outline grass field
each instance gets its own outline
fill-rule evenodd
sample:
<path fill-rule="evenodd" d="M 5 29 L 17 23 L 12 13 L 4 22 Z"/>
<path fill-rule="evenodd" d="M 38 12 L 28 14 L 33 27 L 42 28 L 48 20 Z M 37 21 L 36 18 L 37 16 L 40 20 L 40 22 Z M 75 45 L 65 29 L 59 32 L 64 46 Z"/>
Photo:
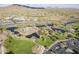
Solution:
<path fill-rule="evenodd" d="M 7 49 L 9 51 L 13 52 L 15 54 L 31 54 L 32 52 L 32 47 L 35 45 L 32 41 L 28 40 L 21 40 L 13 38 L 11 38 L 13 39 L 9 38 L 5 41 L 4 45 Z"/>
<path fill-rule="evenodd" d="M 46 37 L 42 37 L 44 38 L 41 38 L 35 41 L 37 42 L 37 43 L 44 46 L 48 48 L 53 42 L 52 40 Z"/>

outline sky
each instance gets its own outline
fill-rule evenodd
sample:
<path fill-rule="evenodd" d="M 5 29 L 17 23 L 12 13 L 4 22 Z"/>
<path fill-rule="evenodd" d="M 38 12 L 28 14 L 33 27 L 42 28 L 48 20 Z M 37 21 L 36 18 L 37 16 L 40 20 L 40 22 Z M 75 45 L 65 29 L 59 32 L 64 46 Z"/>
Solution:
<path fill-rule="evenodd" d="M 29 6 L 38 7 L 51 7 L 64 8 L 79 8 L 79 4 L 35 4 L 29 5 L 28 3 Z"/>
<path fill-rule="evenodd" d="M 52 7 L 55 8 L 53 7 L 58 8 L 79 8 L 79 4 L 25 4 L 25 5 L 33 7 Z M 0 7 L 4 7 L 9 5 L 4 4 L 0 4 Z"/>

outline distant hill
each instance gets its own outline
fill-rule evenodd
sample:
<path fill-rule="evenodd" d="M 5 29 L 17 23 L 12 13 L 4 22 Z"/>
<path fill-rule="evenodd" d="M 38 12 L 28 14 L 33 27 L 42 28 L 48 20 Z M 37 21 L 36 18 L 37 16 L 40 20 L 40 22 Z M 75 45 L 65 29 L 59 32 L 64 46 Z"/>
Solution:
<path fill-rule="evenodd" d="M 37 15 L 37 13 L 40 13 L 40 10 L 46 9 L 42 7 L 33 7 L 22 5 L 17 4 L 13 4 L 11 5 L 10 5 L 6 7 L 0 7 L 0 18 L 10 15 L 14 15 L 12 14 L 17 15 L 21 15 L 26 16 L 24 15 L 28 16 L 27 15 L 29 16 L 30 14 L 30 16 L 34 14 Z M 39 11 L 38 12 L 38 10 L 39 10 Z M 42 11 L 41 10 L 41 12 L 42 12 Z"/>
<path fill-rule="evenodd" d="M 37 9 L 46 9 L 43 7 L 33 7 L 24 5 L 16 4 L 12 4 L 12 6 L 24 7 L 26 8 Z"/>
<path fill-rule="evenodd" d="M 70 9 L 66 8 L 50 8 L 38 7 L 34 7 L 23 5 L 17 4 L 14 4 L 10 5 L 6 7 L 0 7 L 0 19 L 3 18 L 5 18 L 12 15 L 23 16 L 27 19 L 27 18 L 30 19 L 28 18 L 32 19 L 45 20 L 64 20 L 62 19 L 66 20 L 70 19 L 71 16 L 78 18 L 79 18 L 79 9 L 75 9 L 69 8 Z"/>

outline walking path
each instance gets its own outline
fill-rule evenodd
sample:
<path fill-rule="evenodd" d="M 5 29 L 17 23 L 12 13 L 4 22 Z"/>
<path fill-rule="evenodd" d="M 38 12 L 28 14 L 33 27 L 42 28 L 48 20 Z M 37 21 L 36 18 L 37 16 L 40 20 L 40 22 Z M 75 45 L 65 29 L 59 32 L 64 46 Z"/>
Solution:
<path fill-rule="evenodd" d="M 0 54 L 4 54 L 5 52 L 5 47 L 4 49 L 3 43 L 7 36 L 6 37 L 6 33 L 0 33 Z"/>

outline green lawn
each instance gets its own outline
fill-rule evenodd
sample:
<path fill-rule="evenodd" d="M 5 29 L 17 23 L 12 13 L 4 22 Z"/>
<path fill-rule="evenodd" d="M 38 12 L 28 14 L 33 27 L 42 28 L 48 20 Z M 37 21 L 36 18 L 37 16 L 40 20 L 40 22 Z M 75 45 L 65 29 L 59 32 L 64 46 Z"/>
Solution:
<path fill-rule="evenodd" d="M 48 47 L 54 42 L 52 40 L 46 37 L 42 37 L 44 38 L 41 38 L 35 41 L 37 42 L 37 43 L 44 46 Z"/>
<path fill-rule="evenodd" d="M 32 41 L 28 40 L 21 40 L 12 38 L 8 38 L 4 43 L 4 45 L 8 50 L 9 51 L 13 52 L 11 53 L 20 54 L 31 54 L 32 52 L 32 47 L 35 45 Z"/>

